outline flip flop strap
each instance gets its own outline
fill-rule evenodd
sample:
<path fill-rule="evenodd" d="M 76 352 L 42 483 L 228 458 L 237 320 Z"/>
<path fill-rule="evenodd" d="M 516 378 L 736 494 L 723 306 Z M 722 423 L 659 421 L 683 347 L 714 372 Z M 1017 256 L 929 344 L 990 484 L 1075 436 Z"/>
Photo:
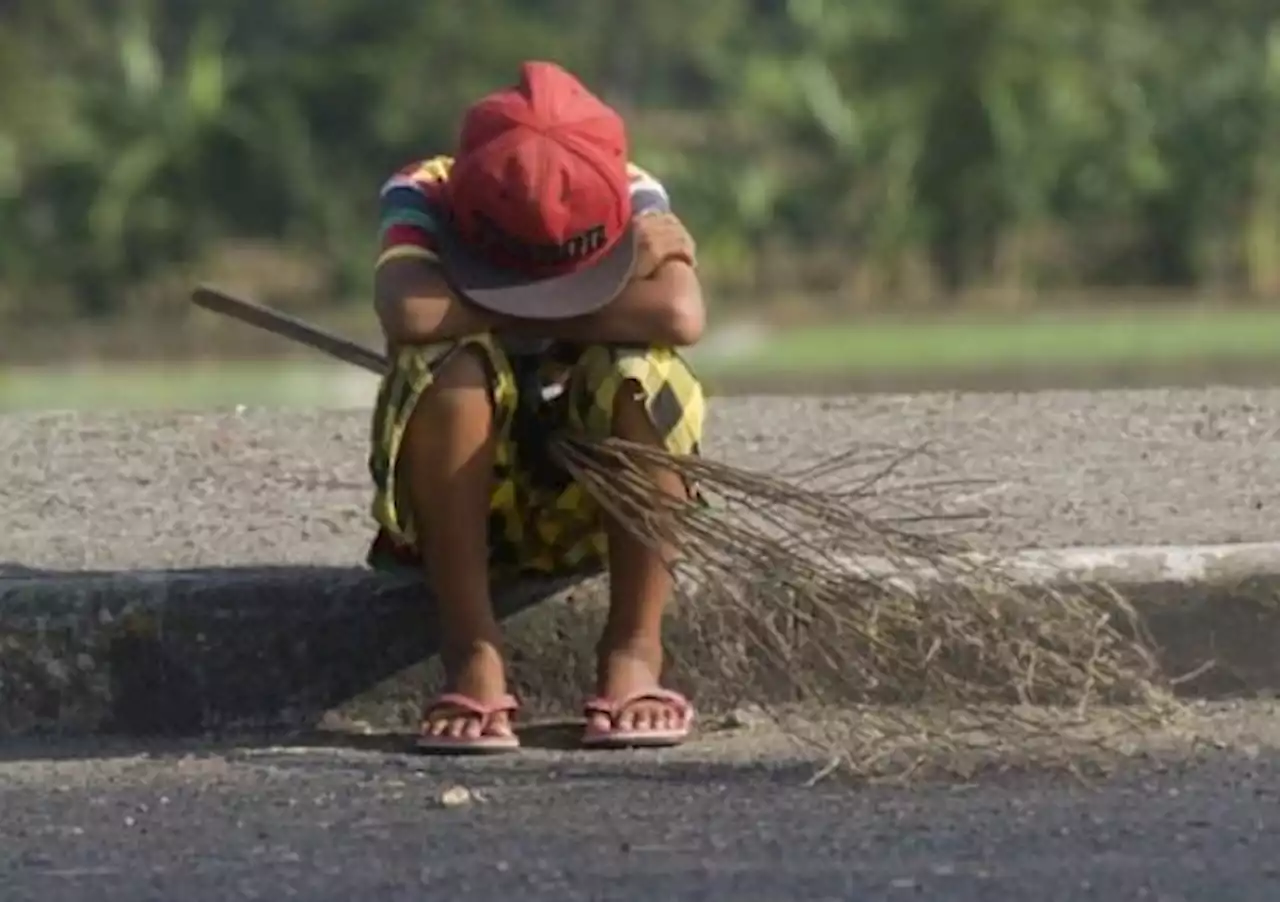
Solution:
<path fill-rule="evenodd" d="M 593 698 L 586 703 L 585 710 L 588 714 L 602 714 L 614 721 L 624 711 L 641 701 L 654 701 L 672 706 L 683 716 L 687 716 L 692 706 L 688 699 L 682 694 L 673 690 L 656 688 L 636 692 L 615 700 L 602 697 Z"/>
<path fill-rule="evenodd" d="M 432 700 L 423 711 L 423 718 L 425 719 L 442 708 L 448 707 L 454 708 L 482 719 L 487 722 L 497 713 L 512 713 L 519 709 L 518 701 L 510 694 L 504 695 L 489 705 L 485 705 L 476 699 L 461 693 L 444 693 Z"/>

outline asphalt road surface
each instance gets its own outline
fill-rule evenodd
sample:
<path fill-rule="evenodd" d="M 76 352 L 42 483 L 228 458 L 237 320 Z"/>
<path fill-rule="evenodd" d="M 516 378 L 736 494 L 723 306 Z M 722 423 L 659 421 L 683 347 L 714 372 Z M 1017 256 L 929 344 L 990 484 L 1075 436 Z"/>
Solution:
<path fill-rule="evenodd" d="M 855 787 L 831 777 L 808 786 L 816 765 L 780 755 L 747 760 L 734 740 L 664 755 L 531 752 L 516 758 L 463 763 L 384 752 L 295 748 L 179 751 L 83 759 L 39 760 L 46 751 L 13 750 L 0 770 L 0 897 L 7 902 L 293 899 L 332 901 L 457 898 L 544 900 L 959 900 L 1161 900 L 1165 902 L 1271 902 L 1280 897 L 1280 771 L 1274 758 L 1218 759 L 1157 772 L 1127 773 L 1095 787 L 1066 776 L 993 778 L 975 785 L 934 784 L 909 788 Z"/>
<path fill-rule="evenodd" d="M 1280 430 L 1280 390 L 1223 389 L 1093 393 L 884 395 L 847 398 L 715 398 L 708 428 L 708 453 L 743 466 L 796 468 L 855 446 L 915 447 L 928 442 L 937 461 L 921 459 L 884 485 L 897 492 L 922 479 L 961 479 L 961 484 L 925 493 L 927 508 L 993 512 L 979 540 L 1000 547 L 1128 543 L 1224 542 L 1271 539 L 1280 505 L 1280 457 L 1269 452 Z M 367 412 L 278 413 L 253 409 L 240 414 L 41 415 L 0 417 L 0 506 L 7 526 L 0 534 L 0 568 L 66 570 L 360 562 L 369 535 L 366 457 Z"/>

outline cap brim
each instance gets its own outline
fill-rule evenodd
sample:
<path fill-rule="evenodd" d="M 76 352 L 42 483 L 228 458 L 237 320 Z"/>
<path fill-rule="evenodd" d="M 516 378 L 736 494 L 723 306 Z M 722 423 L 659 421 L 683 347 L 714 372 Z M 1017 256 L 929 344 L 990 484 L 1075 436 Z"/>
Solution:
<path fill-rule="evenodd" d="M 467 300 L 492 312 L 523 319 L 564 319 L 590 314 L 606 306 L 620 293 L 630 279 L 636 256 L 635 240 L 630 226 L 613 249 L 589 267 L 579 271 L 531 282 L 527 275 L 497 267 L 481 258 L 453 236 L 443 236 L 439 244 L 440 259 L 451 286 Z"/>

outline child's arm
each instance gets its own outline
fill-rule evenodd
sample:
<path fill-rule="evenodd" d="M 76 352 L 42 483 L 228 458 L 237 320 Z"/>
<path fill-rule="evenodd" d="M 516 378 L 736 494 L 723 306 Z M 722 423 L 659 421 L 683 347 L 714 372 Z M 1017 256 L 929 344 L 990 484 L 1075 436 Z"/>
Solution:
<path fill-rule="evenodd" d="M 575 343 L 641 344 L 680 347 L 696 344 L 701 338 L 705 325 L 705 308 L 701 285 L 693 264 L 692 242 L 676 221 L 676 231 L 667 223 L 660 222 L 658 217 L 644 217 L 636 223 L 640 231 L 640 256 L 637 262 L 637 275 L 610 304 L 595 313 L 573 319 L 544 322 L 521 322 L 510 327 L 511 331 Z"/>
<path fill-rule="evenodd" d="M 455 296 L 440 271 L 436 253 L 437 209 L 434 191 L 447 176 L 451 162 L 447 157 L 438 157 L 402 169 L 383 185 L 380 202 L 380 251 L 375 272 L 375 309 L 385 337 L 391 344 L 431 343 L 494 329 L 497 318 Z"/>
<path fill-rule="evenodd" d="M 596 313 L 574 319 L 545 322 L 520 322 L 506 328 L 518 333 L 576 343 L 635 344 L 683 347 L 698 343 L 705 327 L 705 307 L 701 285 L 697 274 L 695 241 L 671 210 L 667 191 L 653 176 L 633 164 L 630 168 L 632 205 L 636 219 L 638 257 L 632 280 L 614 301 Z"/>
<path fill-rule="evenodd" d="M 434 260 L 409 255 L 382 261 L 375 278 L 376 306 L 385 336 L 393 343 L 423 343 L 446 340 L 488 330 L 579 343 L 647 344 L 680 347 L 695 344 L 701 337 L 705 324 L 705 307 L 700 283 L 693 265 L 692 242 L 673 217 L 645 216 L 638 220 L 640 254 L 637 263 L 638 278 L 633 279 L 609 305 L 591 315 L 565 320 L 520 320 L 491 313 L 455 297 Z"/>
<path fill-rule="evenodd" d="M 397 259 L 381 264 L 375 275 L 375 309 L 385 337 L 392 344 L 427 344 L 495 330 L 501 327 L 501 317 L 460 299 L 453 293 L 435 263 L 417 259 Z"/>

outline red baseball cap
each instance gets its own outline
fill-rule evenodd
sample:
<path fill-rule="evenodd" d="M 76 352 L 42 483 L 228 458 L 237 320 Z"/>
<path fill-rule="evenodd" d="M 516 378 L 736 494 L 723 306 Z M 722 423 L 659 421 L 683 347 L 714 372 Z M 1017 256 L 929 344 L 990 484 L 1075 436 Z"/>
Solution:
<path fill-rule="evenodd" d="M 523 63 L 519 83 L 482 98 L 465 113 L 458 148 L 444 191 L 451 222 L 439 240 L 440 259 L 454 289 L 470 301 L 495 312 L 529 319 L 557 319 L 583 315 L 604 307 L 623 289 L 631 274 L 636 256 L 628 173 L 628 141 L 622 117 L 557 64 L 536 61 Z"/>

